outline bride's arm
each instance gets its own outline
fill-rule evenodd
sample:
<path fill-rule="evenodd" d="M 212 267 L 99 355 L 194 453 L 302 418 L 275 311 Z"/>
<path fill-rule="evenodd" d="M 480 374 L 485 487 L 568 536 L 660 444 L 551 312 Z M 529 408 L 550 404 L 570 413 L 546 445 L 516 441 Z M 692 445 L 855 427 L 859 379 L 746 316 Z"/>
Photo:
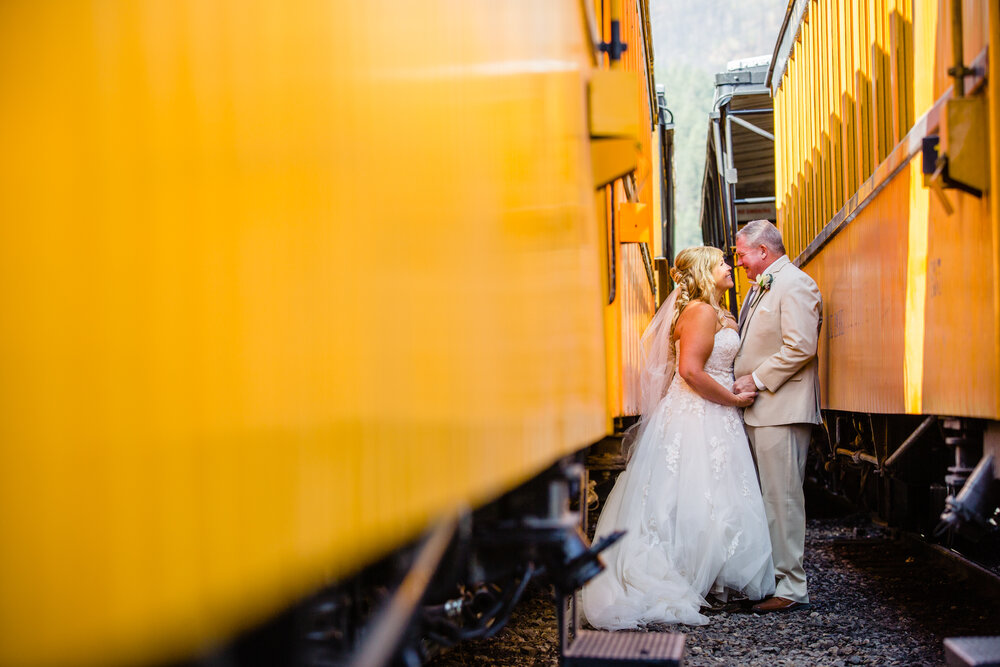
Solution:
<path fill-rule="evenodd" d="M 675 331 L 680 343 L 680 351 L 678 359 L 678 372 L 691 388 L 705 399 L 727 406 L 746 407 L 752 404 L 755 392 L 734 394 L 709 375 L 704 369 L 706 363 L 713 350 L 717 319 L 715 311 L 710 305 L 702 302 L 691 302 L 679 316 Z"/>

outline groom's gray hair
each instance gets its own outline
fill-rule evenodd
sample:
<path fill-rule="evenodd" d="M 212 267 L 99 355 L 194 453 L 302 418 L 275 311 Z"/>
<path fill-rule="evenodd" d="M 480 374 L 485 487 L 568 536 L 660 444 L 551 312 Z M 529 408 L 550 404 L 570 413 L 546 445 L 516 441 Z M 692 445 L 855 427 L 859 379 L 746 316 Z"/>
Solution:
<path fill-rule="evenodd" d="M 763 245 L 776 252 L 782 254 L 786 253 L 781 234 L 777 227 L 769 221 L 761 219 L 762 220 L 754 220 L 749 222 L 737 232 L 736 236 L 744 239 L 747 245 L 752 246 Z"/>

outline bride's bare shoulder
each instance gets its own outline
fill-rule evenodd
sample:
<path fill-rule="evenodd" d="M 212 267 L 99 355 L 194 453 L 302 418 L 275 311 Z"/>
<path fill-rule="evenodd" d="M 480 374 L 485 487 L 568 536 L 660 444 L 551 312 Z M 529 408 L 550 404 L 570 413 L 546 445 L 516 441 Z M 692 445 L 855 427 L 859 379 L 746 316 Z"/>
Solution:
<path fill-rule="evenodd" d="M 679 318 L 693 318 L 714 317 L 715 310 L 708 302 L 700 301 L 691 301 L 682 311 Z"/>
<path fill-rule="evenodd" d="M 694 328 L 699 329 L 709 327 L 714 329 L 717 316 L 714 309 L 710 304 L 700 301 L 692 301 L 683 309 L 678 317 L 677 324 L 678 329 L 683 328 Z"/>

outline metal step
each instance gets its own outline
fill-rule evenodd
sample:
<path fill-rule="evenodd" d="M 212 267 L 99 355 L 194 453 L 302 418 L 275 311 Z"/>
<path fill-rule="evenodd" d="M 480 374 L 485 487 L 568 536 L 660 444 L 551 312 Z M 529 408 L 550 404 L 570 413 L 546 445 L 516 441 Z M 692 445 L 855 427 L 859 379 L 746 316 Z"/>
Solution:
<path fill-rule="evenodd" d="M 563 654 L 562 666 L 569 667 L 655 666 L 672 667 L 681 667 L 683 659 L 685 635 L 677 633 L 647 632 L 608 632 L 579 630 L 575 640 Z"/>
<path fill-rule="evenodd" d="M 965 637 L 945 638 L 944 643 L 946 663 L 949 667 L 1000 667 L 1000 636 L 992 636 L 988 637 Z"/>

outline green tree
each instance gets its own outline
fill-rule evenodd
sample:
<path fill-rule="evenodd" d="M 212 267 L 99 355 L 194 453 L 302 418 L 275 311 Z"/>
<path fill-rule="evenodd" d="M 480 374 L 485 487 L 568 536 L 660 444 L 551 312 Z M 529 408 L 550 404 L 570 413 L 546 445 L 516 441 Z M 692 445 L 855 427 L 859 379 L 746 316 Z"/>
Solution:
<path fill-rule="evenodd" d="M 651 19 L 654 47 L 656 82 L 665 86 L 668 107 L 675 117 L 675 220 L 674 251 L 702 243 L 699 220 L 708 124 L 714 98 L 714 74 L 725 71 L 730 61 L 772 53 L 788 2 L 784 0 L 651 0 Z"/>

